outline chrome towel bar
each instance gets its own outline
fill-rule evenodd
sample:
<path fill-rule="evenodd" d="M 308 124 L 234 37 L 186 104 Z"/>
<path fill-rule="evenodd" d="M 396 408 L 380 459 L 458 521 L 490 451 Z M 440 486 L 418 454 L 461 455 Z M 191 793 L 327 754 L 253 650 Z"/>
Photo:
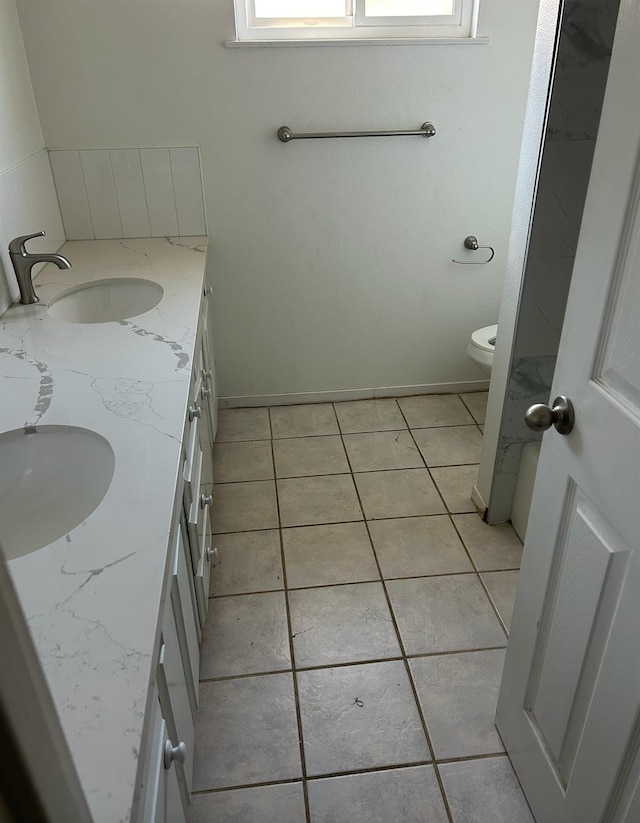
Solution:
<path fill-rule="evenodd" d="M 432 123 L 426 121 L 419 129 L 415 130 L 364 131 L 344 132 L 306 133 L 299 134 L 293 133 L 292 129 L 288 126 L 284 125 L 279 128 L 277 132 L 277 136 L 281 142 L 287 143 L 293 140 L 302 139 L 348 138 L 371 137 L 410 136 L 421 136 L 427 138 L 432 137 L 436 134 L 436 130 Z"/>

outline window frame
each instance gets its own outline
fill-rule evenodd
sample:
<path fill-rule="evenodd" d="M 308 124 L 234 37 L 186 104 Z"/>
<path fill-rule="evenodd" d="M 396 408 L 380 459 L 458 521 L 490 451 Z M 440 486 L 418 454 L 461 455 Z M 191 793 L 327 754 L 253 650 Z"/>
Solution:
<path fill-rule="evenodd" d="M 476 32 L 479 0 L 454 0 L 454 14 L 447 16 L 370 18 L 365 15 L 365 0 L 345 0 L 345 18 L 257 18 L 255 14 L 255 0 L 233 0 L 234 4 L 236 27 L 236 40 L 228 44 L 270 44 L 340 42 L 349 43 L 366 42 L 399 42 L 436 41 L 441 40 L 461 42 L 477 41 Z"/>

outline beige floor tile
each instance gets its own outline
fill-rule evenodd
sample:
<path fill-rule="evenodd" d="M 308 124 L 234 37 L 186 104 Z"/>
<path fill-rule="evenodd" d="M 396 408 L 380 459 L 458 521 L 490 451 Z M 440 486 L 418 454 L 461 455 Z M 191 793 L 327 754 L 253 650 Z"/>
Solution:
<path fill-rule="evenodd" d="M 491 572 L 482 574 L 482 577 L 489 591 L 491 598 L 507 629 L 510 629 L 511 622 L 519 575 L 519 571 L 503 571 L 501 572 Z"/>
<path fill-rule="evenodd" d="M 218 443 L 214 446 L 213 455 L 213 470 L 214 482 L 221 483 L 272 479 L 274 476 L 273 461 L 270 441 L 252 441 L 244 442 Z"/>
<path fill-rule="evenodd" d="M 283 529 L 283 540 L 288 588 L 379 580 L 379 574 L 365 524 L 361 522 L 335 524 Z"/>
<path fill-rule="evenodd" d="M 432 469 L 432 474 L 437 486 L 445 501 L 448 511 L 455 513 L 476 511 L 475 507 L 471 500 L 472 489 L 477 481 L 478 471 L 478 465 L 471 465 L 467 466 L 453 466 L 436 468 Z"/>
<path fill-rule="evenodd" d="M 518 569 L 520 565 L 523 547 L 521 542 L 514 530 L 509 524 L 503 524 L 491 526 L 481 520 L 477 514 L 466 515 L 462 514 L 452 518 L 472 558 L 479 570 L 484 571 L 491 570 Z"/>
<path fill-rule="evenodd" d="M 292 673 L 285 673 L 200 683 L 200 705 L 197 713 L 193 784 L 194 791 L 301 778 L 302 773 Z"/>
<path fill-rule="evenodd" d="M 308 794 L 313 823 L 447 823 L 448 819 L 436 777 L 432 766 L 418 766 L 402 769 L 394 769 L 313 780 L 308 782 Z"/>
<path fill-rule="evenodd" d="M 499 753 L 505 751 L 495 726 L 495 714 L 505 654 L 501 649 L 411 659 L 410 666 L 437 760 L 449 759 Z"/>
<path fill-rule="evenodd" d="M 480 392 L 464 393 L 459 395 L 478 424 L 484 424 L 486 418 L 486 414 L 488 395 L 487 391 Z"/>
<path fill-rule="evenodd" d="M 384 578 L 397 578 L 474 571 L 456 531 L 447 515 L 371 521 L 369 525 L 371 537 Z"/>
<path fill-rule="evenodd" d="M 428 761 L 430 756 L 420 718 L 404 664 L 398 660 L 377 663 L 297 672 L 307 774 L 320 775 L 338 772 Z"/>
<path fill-rule="evenodd" d="M 415 655 L 506 646 L 506 637 L 482 586 L 475 575 L 463 574 L 443 577 L 430 577 L 388 581 L 387 588 L 407 655 Z"/>
<path fill-rule="evenodd" d="M 508 759 L 508 757 L 498 757 L 444 764 L 440 765 L 440 772 L 453 817 L 454 823 L 488 822 L 495 823 L 536 823 Z"/>
<path fill-rule="evenodd" d="M 273 443 L 276 472 L 276 477 L 296 477 L 348 473 L 350 469 L 342 442 L 342 438 L 338 435 L 322 436 L 274 440 Z"/>
<path fill-rule="evenodd" d="M 258 440 L 267 440 L 271 438 L 271 431 L 269 421 L 268 408 L 248 408 L 246 409 L 231 409 L 219 411 L 216 438 L 216 443 L 224 442 Z"/>
<path fill-rule="evenodd" d="M 255 481 L 226 484 L 215 485 L 214 494 L 212 524 L 214 533 L 234 532 L 278 528 L 278 516 L 274 481 Z"/>
<path fill-rule="evenodd" d="M 401 652 L 383 588 L 381 583 L 361 583 L 355 584 L 289 591 L 291 623 L 296 667 L 325 666 L 354 662 L 360 662 L 401 656 Z"/>
<path fill-rule="evenodd" d="M 306 819 L 302 782 L 261 786 L 195 795 L 192 797 L 191 814 L 191 823 L 300 823 Z"/>
<path fill-rule="evenodd" d="M 382 432 L 351 434 L 344 435 L 344 442 L 353 472 L 366 472 L 393 469 L 399 469 L 424 467 L 424 463 L 411 435 L 407 430 Z"/>
<path fill-rule="evenodd" d="M 291 667 L 286 607 L 284 591 L 215 598 L 211 600 L 202 639 L 200 666 L 200 680 L 287 670 Z"/>
<path fill-rule="evenodd" d="M 284 589 L 284 578 L 282 568 L 280 540 L 278 529 L 265 531 L 243 532 L 216 535 L 214 543 L 218 550 L 218 559 L 211 571 L 211 581 L 210 590 L 212 595 L 230 595 Z"/>
<path fill-rule="evenodd" d="M 374 432 L 406 429 L 406 423 L 400 411 L 395 399 L 374 399 L 370 400 L 341 402 L 334 405 L 342 433 Z"/>
<path fill-rule="evenodd" d="M 407 421 L 410 428 L 438 427 L 452 425 L 468 425 L 475 421 L 458 395 L 446 394 L 444 395 L 427 395 L 399 398 L 398 403 Z"/>
<path fill-rule="evenodd" d="M 363 518 L 351 475 L 329 475 L 320 477 L 298 478 L 277 480 L 282 527 L 321 524 L 335 522 L 357 521 Z"/>
<path fill-rule="evenodd" d="M 270 410 L 273 438 L 304 437 L 308 436 L 340 434 L 332 403 L 325 404 L 316 404 L 272 407 Z"/>
<path fill-rule="evenodd" d="M 461 426 L 441 427 L 416 430 L 413 434 L 416 442 L 426 462 L 428 467 L 458 465 L 479 463 L 482 443 L 482 436 L 476 425 L 470 426 Z"/>
<path fill-rule="evenodd" d="M 425 515 L 443 513 L 445 508 L 426 469 L 409 469 L 403 470 L 363 473 L 354 475 L 367 520 L 387 518 Z"/>
<path fill-rule="evenodd" d="M 282 572 L 282 557 L 280 549 L 280 536 L 277 529 L 257 532 L 236 532 L 229 534 L 217 534 L 214 543 L 218 551 L 218 558 L 211 570 L 211 583 L 210 590 L 212 595 L 231 594 L 246 594 L 284 588 L 284 576 Z"/>

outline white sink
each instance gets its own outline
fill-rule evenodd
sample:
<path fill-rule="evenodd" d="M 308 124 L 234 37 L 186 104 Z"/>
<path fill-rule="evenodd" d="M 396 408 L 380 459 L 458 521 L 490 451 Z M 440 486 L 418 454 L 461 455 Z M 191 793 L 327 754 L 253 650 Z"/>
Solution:
<path fill-rule="evenodd" d="M 115 458 L 112 448 L 105 438 L 88 429 L 66 426 L 41 426 L 31 430 L 18 429 L 0 434 L 0 542 L 8 559 L 14 559 L 35 551 L 62 537 L 84 521 L 96 508 L 104 497 L 111 483 L 115 466 Z"/>
<path fill-rule="evenodd" d="M 110 278 L 85 283 L 63 291 L 48 304 L 48 313 L 57 319 L 68 322 L 84 324 L 109 322 L 122 320 L 142 314 L 157 306 L 164 294 L 162 287 L 156 282 L 139 278 Z"/>

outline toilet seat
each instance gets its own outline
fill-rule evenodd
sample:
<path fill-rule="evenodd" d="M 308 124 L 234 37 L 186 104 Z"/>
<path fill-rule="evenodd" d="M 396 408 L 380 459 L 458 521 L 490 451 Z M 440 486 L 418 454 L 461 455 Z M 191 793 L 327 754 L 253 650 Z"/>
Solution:
<path fill-rule="evenodd" d="M 484 327 L 473 332 L 471 336 L 471 345 L 476 348 L 482 351 L 491 353 L 495 353 L 495 340 L 497 333 L 497 324 Z"/>

